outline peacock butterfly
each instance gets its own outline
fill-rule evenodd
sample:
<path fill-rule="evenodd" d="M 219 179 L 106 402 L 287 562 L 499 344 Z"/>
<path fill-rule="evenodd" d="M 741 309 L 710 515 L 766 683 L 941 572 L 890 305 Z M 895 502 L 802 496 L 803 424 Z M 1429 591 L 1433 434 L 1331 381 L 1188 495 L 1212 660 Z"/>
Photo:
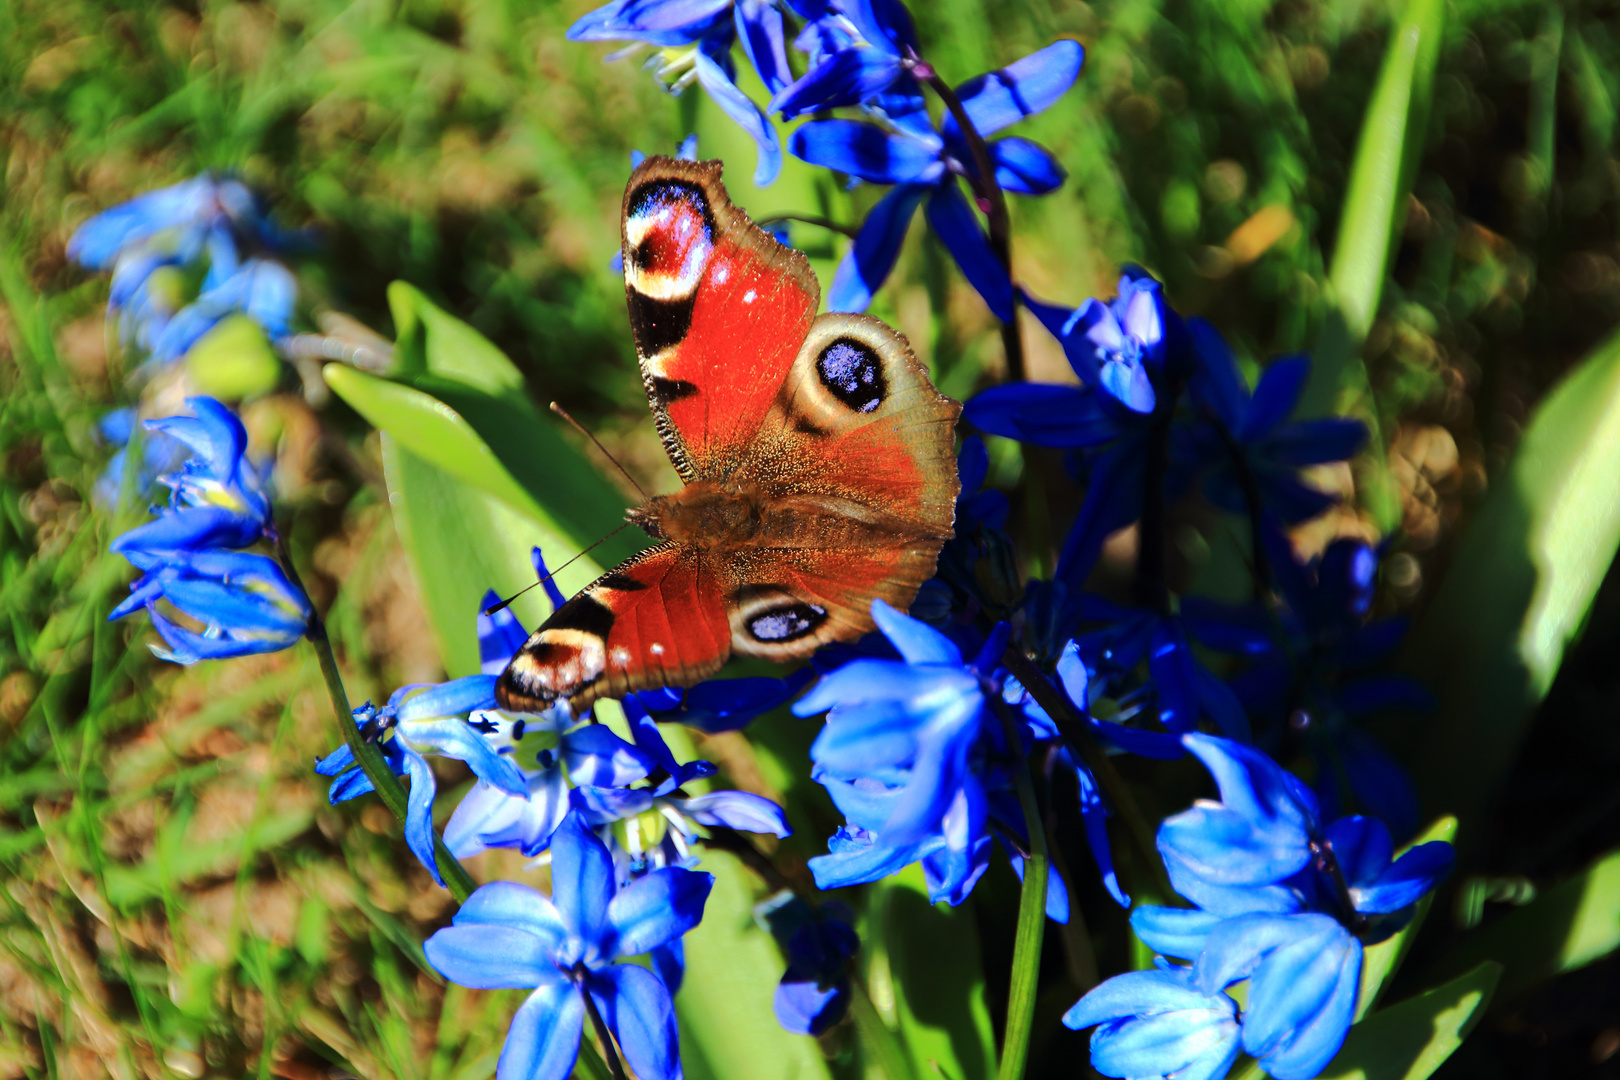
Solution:
<path fill-rule="evenodd" d="M 873 629 L 869 608 L 877 597 L 904 611 L 934 569 L 942 546 L 952 535 L 958 483 L 952 436 L 961 405 L 939 393 L 901 335 L 874 318 L 856 314 L 816 314 L 820 289 L 804 255 L 778 243 L 731 203 L 720 181 L 721 164 L 649 157 L 632 174 L 623 200 L 622 237 L 627 300 L 640 366 L 660 437 L 685 487 L 626 513 L 658 542 L 603 575 L 556 611 L 529 639 L 498 678 L 496 697 L 503 710 L 532 714 L 564 698 L 576 712 L 596 700 L 652 687 L 691 685 L 716 672 L 732 653 L 782 660 L 804 657 L 827 642 L 853 639 Z"/>

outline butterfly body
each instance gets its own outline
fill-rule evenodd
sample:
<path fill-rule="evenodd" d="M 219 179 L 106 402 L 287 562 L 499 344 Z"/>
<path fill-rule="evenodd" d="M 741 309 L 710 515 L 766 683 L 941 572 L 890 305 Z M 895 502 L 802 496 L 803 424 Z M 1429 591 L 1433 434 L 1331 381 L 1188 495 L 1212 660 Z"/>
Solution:
<path fill-rule="evenodd" d="M 627 517 L 660 542 L 607 573 L 562 607 L 528 641 L 498 680 L 497 697 L 509 712 L 535 712 L 562 698 L 578 711 L 595 699 L 652 687 L 689 685 L 716 672 L 732 653 L 782 660 L 804 657 L 828 641 L 852 639 L 871 630 L 870 601 L 879 597 L 905 610 L 952 532 L 958 482 L 952 446 L 959 404 L 937 393 L 901 335 L 866 315 L 815 314 L 819 289 L 802 254 L 780 246 L 729 202 L 719 182 L 719 165 L 649 157 L 633 174 L 625 196 L 623 233 L 627 298 L 642 374 L 661 438 L 685 487 L 629 511 Z"/>

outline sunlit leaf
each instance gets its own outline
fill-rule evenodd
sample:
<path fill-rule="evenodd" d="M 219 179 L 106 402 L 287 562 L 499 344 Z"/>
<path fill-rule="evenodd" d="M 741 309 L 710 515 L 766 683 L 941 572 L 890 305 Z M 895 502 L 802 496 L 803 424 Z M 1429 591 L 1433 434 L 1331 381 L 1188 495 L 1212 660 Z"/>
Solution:
<path fill-rule="evenodd" d="M 1365 950 L 1358 996 L 1356 1016 L 1358 1020 L 1369 1013 L 1405 958 L 1433 902 L 1435 893 L 1431 892 L 1418 901 L 1417 908 L 1410 922 L 1393 936 Z M 1457 819 L 1446 815 L 1433 823 L 1399 853 L 1421 844 L 1435 841 L 1454 842 L 1457 830 Z"/>
<path fill-rule="evenodd" d="M 1611 338 L 1548 395 L 1538 407 L 1508 468 L 1497 479 L 1470 526 L 1429 610 L 1414 631 L 1403 666 L 1429 681 L 1440 696 L 1441 713 L 1431 726 L 1426 745 L 1410 747 L 1419 790 L 1432 809 L 1456 814 L 1467 832 L 1511 762 L 1533 709 L 1548 692 L 1570 642 L 1580 633 L 1595 594 L 1620 545 L 1620 337 Z"/>
<path fill-rule="evenodd" d="M 1480 1019 L 1501 975 L 1501 965 L 1484 962 L 1451 982 L 1379 1011 L 1352 1028 L 1339 1054 L 1320 1075 L 1322 1080 L 1425 1080 L 1456 1050 Z"/>

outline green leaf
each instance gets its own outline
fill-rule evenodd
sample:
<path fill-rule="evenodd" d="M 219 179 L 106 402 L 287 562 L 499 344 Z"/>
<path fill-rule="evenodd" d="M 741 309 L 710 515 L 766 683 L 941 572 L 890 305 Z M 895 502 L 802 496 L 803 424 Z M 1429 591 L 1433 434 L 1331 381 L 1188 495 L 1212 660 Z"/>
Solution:
<path fill-rule="evenodd" d="M 871 900 L 871 928 L 866 936 L 873 952 L 869 981 L 874 1003 L 890 1017 L 913 1061 L 915 1075 L 924 1080 L 987 1080 L 996 1073 L 995 1043 L 980 965 L 978 936 L 970 901 L 957 909 L 929 903 L 920 863 L 876 885 Z"/>
<path fill-rule="evenodd" d="M 485 591 L 491 588 L 507 597 L 533 582 L 534 575 L 528 549 L 534 544 L 557 551 L 572 544 L 554 529 L 512 508 L 507 502 L 470 486 L 419 457 L 390 434 L 382 440 L 385 471 L 396 527 L 412 560 L 425 605 L 439 639 L 446 669 L 453 678 L 475 673 L 480 669 L 474 622 Z M 581 588 L 601 572 L 590 558 L 581 558 L 557 577 L 565 594 Z M 543 594 L 538 589 L 514 601 L 513 610 L 525 627 L 534 628 L 545 613 Z"/>
<path fill-rule="evenodd" d="M 1417 788 L 1435 809 L 1454 813 L 1463 824 L 1465 841 L 1484 830 L 1468 831 L 1513 759 L 1532 711 L 1549 690 L 1569 644 L 1580 633 L 1595 594 L 1620 545 L 1620 335 L 1610 339 L 1550 393 L 1538 407 L 1511 462 L 1480 507 L 1435 598 L 1408 644 L 1401 666 L 1429 680 L 1440 697 L 1440 714 L 1428 727 L 1427 745 L 1405 747 L 1416 766 Z M 1401 743 L 1401 733 L 1391 730 L 1392 742 Z"/>
<path fill-rule="evenodd" d="M 1331 307 L 1313 352 L 1312 372 L 1300 406 L 1302 415 L 1319 415 L 1331 409 L 1363 419 L 1370 431 L 1367 467 L 1358 470 L 1358 485 L 1363 501 L 1385 533 L 1399 523 L 1399 499 L 1384 463 L 1382 434 L 1364 363 L 1358 354 L 1377 312 L 1425 138 L 1432 86 L 1444 24 L 1445 0 L 1409 0 L 1390 41 L 1364 120 L 1351 169 L 1328 277 Z"/>
<path fill-rule="evenodd" d="M 396 324 L 395 375 L 431 374 L 495 396 L 511 393 L 523 395 L 524 381 L 521 372 L 500 350 L 470 326 L 448 314 L 428 300 L 418 289 L 404 281 L 393 281 L 388 288 L 388 300 Z"/>
<path fill-rule="evenodd" d="M 774 993 L 785 964 L 773 940 L 754 923 L 747 873 L 735 858 L 720 851 L 704 850 L 701 868 L 714 872 L 716 879 L 700 925 L 685 937 L 686 975 L 676 999 L 684 1073 L 693 1080 L 828 1080 L 829 1074 L 815 1039 L 789 1034 L 776 1022 L 773 1005 Z"/>
<path fill-rule="evenodd" d="M 1599 858 L 1585 872 L 1539 895 L 1534 901 L 1474 933 L 1432 969 L 1435 977 L 1443 978 L 1487 959 L 1500 962 L 1505 968 L 1500 992 L 1508 998 L 1543 980 L 1598 960 L 1620 948 L 1620 848 Z"/>
<path fill-rule="evenodd" d="M 1384 1009 L 1352 1028 L 1340 1052 L 1320 1075 L 1321 1080 L 1425 1080 L 1457 1049 L 1483 1014 L 1501 975 L 1501 965 L 1484 962 L 1451 982 Z"/>
<path fill-rule="evenodd" d="M 1393 936 L 1365 950 L 1358 996 L 1356 1019 L 1360 1019 L 1369 1013 L 1408 953 L 1432 903 L 1434 895 L 1432 891 L 1418 901 L 1414 915 L 1410 922 Z M 1449 815 L 1437 820 L 1398 854 L 1424 843 L 1437 841 L 1454 842 L 1458 821 Z"/>
<path fill-rule="evenodd" d="M 192 346 L 184 358 L 187 377 L 197 392 L 228 401 L 237 401 L 272 391 L 280 381 L 283 369 L 261 327 L 244 313 L 225 318 Z"/>

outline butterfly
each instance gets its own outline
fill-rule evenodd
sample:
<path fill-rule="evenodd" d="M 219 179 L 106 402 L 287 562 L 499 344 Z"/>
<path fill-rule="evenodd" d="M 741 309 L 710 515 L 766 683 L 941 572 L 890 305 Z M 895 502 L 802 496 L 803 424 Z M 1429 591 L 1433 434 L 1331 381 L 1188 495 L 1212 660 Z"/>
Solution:
<path fill-rule="evenodd" d="M 720 163 L 649 157 L 633 171 L 622 204 L 622 248 L 629 315 L 643 379 L 661 440 L 685 487 L 626 513 L 657 542 L 603 575 L 562 606 L 530 637 L 497 679 L 496 700 L 508 712 L 541 712 L 562 698 L 577 713 L 595 700 L 660 686 L 689 686 L 717 672 L 732 653 L 781 661 L 805 657 L 827 642 L 852 640 L 873 629 L 870 609 L 876 597 L 906 611 L 951 535 L 960 487 L 952 445 L 961 405 L 936 390 L 903 336 L 875 318 L 856 314 L 816 314 L 820 288 L 804 254 L 779 244 L 731 203 L 720 181 Z"/>

